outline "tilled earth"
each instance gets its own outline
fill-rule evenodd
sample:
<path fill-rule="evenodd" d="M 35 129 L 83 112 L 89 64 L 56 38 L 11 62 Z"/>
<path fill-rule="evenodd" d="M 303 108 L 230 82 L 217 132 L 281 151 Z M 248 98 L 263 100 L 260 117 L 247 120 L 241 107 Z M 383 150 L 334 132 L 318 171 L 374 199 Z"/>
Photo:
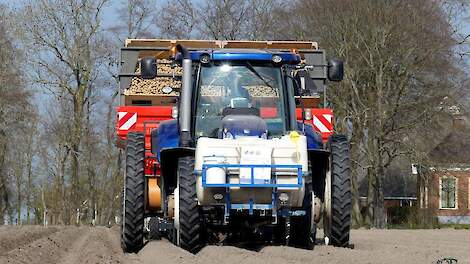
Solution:
<path fill-rule="evenodd" d="M 250 250 L 240 248 L 232 246 L 207 246 L 195 255 L 189 253 L 173 245 L 166 240 L 156 241 L 150 241 L 138 254 L 123 254 L 120 247 L 119 228 L 91 227 L 51 227 L 45 228 L 37 226 L 9 227 L 4 225 L 0 229 L 0 263 L 162 263 L 184 263 L 219 264 L 223 263 L 264 264 L 309 263 L 434 263 L 443 258 L 454 258 L 458 260 L 458 264 L 465 263 L 470 263 L 470 230 L 443 229 L 439 230 L 352 230 L 351 240 L 354 245 L 354 249 L 317 245 L 313 251 L 309 251 L 281 246 L 267 246 Z"/>

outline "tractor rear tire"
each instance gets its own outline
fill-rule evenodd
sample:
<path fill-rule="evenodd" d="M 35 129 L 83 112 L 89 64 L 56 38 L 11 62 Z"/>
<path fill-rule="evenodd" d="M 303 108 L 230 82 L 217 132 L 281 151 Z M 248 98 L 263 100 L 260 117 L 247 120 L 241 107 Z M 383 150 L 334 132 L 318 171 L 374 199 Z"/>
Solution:
<path fill-rule="evenodd" d="M 178 165 L 178 172 L 179 204 L 179 228 L 178 232 L 179 238 L 179 243 L 180 247 L 192 253 L 197 252 L 201 246 L 201 234 L 202 224 L 200 218 L 200 209 L 198 205 L 196 190 L 196 178 L 194 174 L 194 157 L 190 156 L 179 158 Z"/>
<path fill-rule="evenodd" d="M 329 140 L 328 145 L 331 152 L 330 156 L 329 169 L 326 174 L 325 195 L 325 207 L 323 220 L 325 237 L 328 237 L 329 243 L 334 246 L 343 247 L 349 246 L 351 211 L 351 188 L 350 171 L 349 148 L 349 144 L 346 136 L 340 135 L 332 135 Z"/>
<path fill-rule="evenodd" d="M 127 137 L 126 156 L 126 164 L 124 184 L 123 207 L 121 238 L 121 246 L 125 252 L 137 252 L 143 247 L 144 231 L 144 218 L 145 210 L 144 206 L 145 184 L 144 166 L 145 150 L 144 134 L 135 132 L 130 132 Z"/>

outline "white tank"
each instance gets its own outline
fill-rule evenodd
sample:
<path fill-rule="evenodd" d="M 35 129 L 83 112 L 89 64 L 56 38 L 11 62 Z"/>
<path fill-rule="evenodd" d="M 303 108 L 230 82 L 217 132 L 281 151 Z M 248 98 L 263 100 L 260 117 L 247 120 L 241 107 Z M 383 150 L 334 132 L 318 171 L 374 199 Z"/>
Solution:
<path fill-rule="evenodd" d="M 208 184 L 225 184 L 226 182 L 226 172 L 224 168 L 214 167 L 207 169 L 206 174 L 207 175 L 206 180 Z M 225 157 L 221 156 L 207 156 L 209 157 L 204 157 L 203 160 L 204 164 L 224 164 L 225 162 Z"/>
<path fill-rule="evenodd" d="M 196 146 L 195 167 L 195 171 L 197 174 L 197 194 L 200 205 L 209 205 L 225 203 L 225 199 L 219 200 L 214 200 L 214 195 L 220 198 L 220 193 L 225 197 L 225 188 L 203 188 L 201 172 L 203 163 L 210 164 L 228 164 L 301 165 L 303 175 L 308 174 L 308 165 L 307 144 L 306 137 L 302 135 L 294 138 L 288 135 L 280 138 L 268 139 L 249 137 L 229 139 L 199 138 Z M 263 188 L 231 187 L 230 194 L 232 203 L 249 203 L 250 198 L 254 199 L 254 203 L 263 204 L 271 204 L 272 195 L 272 188 Z M 250 168 L 230 168 L 226 169 L 218 168 L 212 168 L 207 170 L 206 179 L 207 183 L 225 183 L 226 174 L 229 175 L 228 179 L 230 183 L 249 183 L 252 177 L 242 177 L 247 175 L 251 175 Z M 297 184 L 297 170 L 292 168 L 275 168 L 273 172 L 277 177 L 277 183 L 282 184 Z M 289 196 L 288 204 L 291 206 L 301 206 L 304 194 L 304 185 L 300 188 L 278 188 L 278 193 L 286 192 Z M 265 183 L 270 180 L 271 168 L 255 168 L 255 184 Z"/>

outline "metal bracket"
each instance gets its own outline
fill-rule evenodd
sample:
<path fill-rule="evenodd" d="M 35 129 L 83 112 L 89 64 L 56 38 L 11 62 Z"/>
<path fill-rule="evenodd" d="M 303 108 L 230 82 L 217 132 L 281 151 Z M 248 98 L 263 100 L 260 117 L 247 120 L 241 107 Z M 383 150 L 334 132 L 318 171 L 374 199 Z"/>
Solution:
<path fill-rule="evenodd" d="M 327 67 L 325 51 L 323 50 L 317 50 L 315 51 L 304 55 L 308 65 L 304 68 L 309 71 L 308 72 L 313 81 L 315 87 L 318 92 L 324 92 L 326 83 L 327 73 Z"/>
<path fill-rule="evenodd" d="M 230 188 L 226 188 L 226 193 L 225 197 L 226 201 L 224 213 L 224 224 L 228 224 L 230 216 L 231 205 L 230 196 Z"/>
<path fill-rule="evenodd" d="M 291 225 L 290 216 L 287 216 L 285 220 L 285 237 L 286 245 L 289 246 L 290 244 L 290 229 Z"/>
<path fill-rule="evenodd" d="M 273 188 L 272 195 L 272 224 L 277 224 L 278 222 L 277 204 L 277 188 Z"/>
<path fill-rule="evenodd" d="M 149 225 L 150 219 L 152 217 L 147 217 L 145 218 L 144 219 L 144 231 L 147 233 L 151 232 L 150 231 Z"/>

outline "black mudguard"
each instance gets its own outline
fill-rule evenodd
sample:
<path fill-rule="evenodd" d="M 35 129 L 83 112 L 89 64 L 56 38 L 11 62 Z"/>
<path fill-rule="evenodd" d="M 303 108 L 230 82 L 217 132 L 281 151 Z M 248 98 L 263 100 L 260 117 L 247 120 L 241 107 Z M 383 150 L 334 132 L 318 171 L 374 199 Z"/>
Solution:
<path fill-rule="evenodd" d="M 320 149 L 309 149 L 308 152 L 309 162 L 311 171 L 312 183 L 312 188 L 316 196 L 320 198 L 323 202 L 324 193 L 325 181 L 326 172 L 328 167 L 329 161 L 330 152 L 328 150 Z"/>
<path fill-rule="evenodd" d="M 176 179 L 178 163 L 179 158 L 187 156 L 195 156 L 195 148 L 185 147 L 177 147 L 175 148 L 165 148 L 160 151 L 160 158 L 161 176 L 164 183 L 163 187 L 166 194 L 171 194 L 176 187 L 177 182 Z"/>

